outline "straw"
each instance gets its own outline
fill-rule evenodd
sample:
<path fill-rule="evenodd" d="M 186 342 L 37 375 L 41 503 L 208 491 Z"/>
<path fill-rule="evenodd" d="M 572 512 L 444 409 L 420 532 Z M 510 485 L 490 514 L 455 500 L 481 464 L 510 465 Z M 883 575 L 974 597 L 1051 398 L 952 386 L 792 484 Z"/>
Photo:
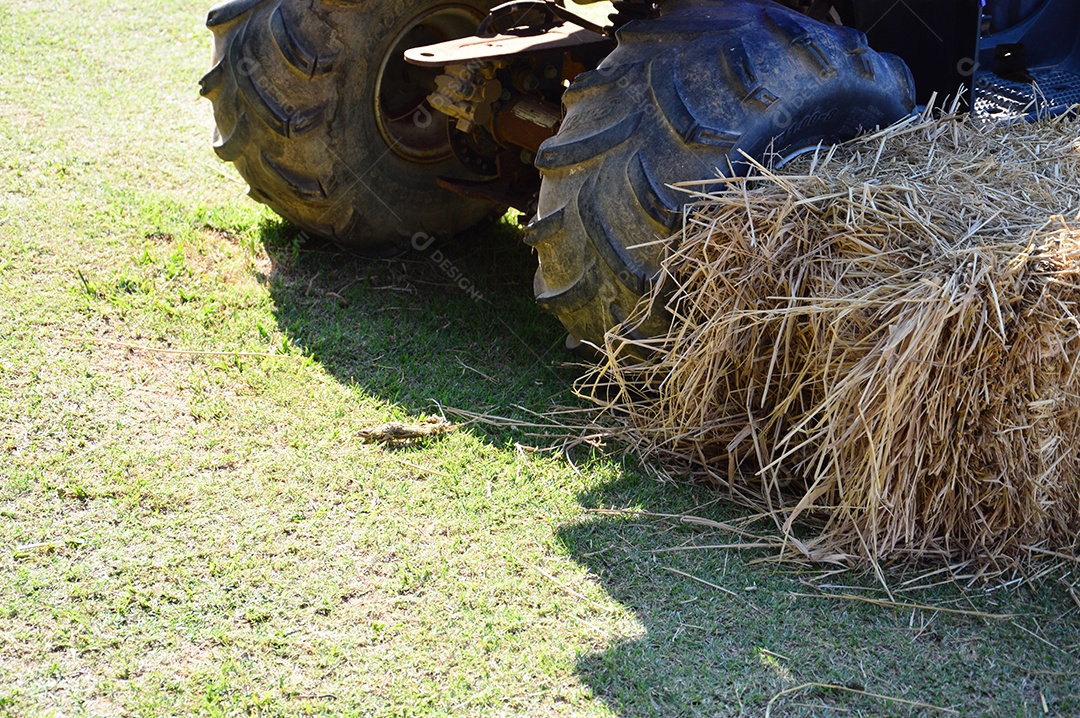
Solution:
<path fill-rule="evenodd" d="M 702 477 L 734 499 L 770 514 L 794 558 L 850 565 L 902 556 L 1006 565 L 1038 552 L 1078 556 L 1080 539 L 1080 127 L 1068 119 L 1001 125 L 952 115 L 920 118 L 836 148 L 822 148 L 776 171 L 758 163 L 753 177 L 720 179 L 703 193 L 699 182 L 683 231 L 672 239 L 663 267 L 663 294 L 646 300 L 665 303 L 675 320 L 667 336 L 632 339 L 639 312 L 606 336 L 603 359 L 576 387 L 618 420 L 620 438 L 670 471 Z"/>

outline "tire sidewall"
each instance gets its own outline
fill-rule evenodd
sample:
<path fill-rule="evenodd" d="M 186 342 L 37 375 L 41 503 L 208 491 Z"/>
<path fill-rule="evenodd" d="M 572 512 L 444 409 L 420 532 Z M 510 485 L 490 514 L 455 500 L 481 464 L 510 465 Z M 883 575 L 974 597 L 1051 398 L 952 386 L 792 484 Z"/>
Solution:
<path fill-rule="evenodd" d="M 781 166 L 795 155 L 818 146 L 827 146 L 847 141 L 865 131 L 893 121 L 869 93 L 855 93 L 822 88 L 815 92 L 805 92 L 771 107 L 768 114 L 771 122 L 761 123 L 743 137 L 731 153 L 733 170 L 738 175 L 746 174 L 751 168 L 740 156 L 744 154 L 767 165 Z"/>

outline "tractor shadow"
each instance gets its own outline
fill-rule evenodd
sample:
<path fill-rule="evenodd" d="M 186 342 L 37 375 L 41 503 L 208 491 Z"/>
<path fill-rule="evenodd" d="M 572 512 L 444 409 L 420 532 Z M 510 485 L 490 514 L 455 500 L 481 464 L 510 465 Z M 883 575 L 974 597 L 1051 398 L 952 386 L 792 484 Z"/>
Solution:
<path fill-rule="evenodd" d="M 302 348 L 341 383 L 356 387 L 412 416 L 437 412 L 441 406 L 506 417 L 522 415 L 521 406 L 537 411 L 574 401 L 569 389 L 576 374 L 563 344 L 565 333 L 555 318 L 541 313 L 532 300 L 532 278 L 536 263 L 530 249 L 521 242 L 520 229 L 506 220 L 494 221 L 462 236 L 387 259 L 368 259 L 307 238 L 282 222 L 272 221 L 263 226 L 262 241 L 273 263 L 266 281 L 274 303 L 277 323 L 292 344 Z M 497 427 L 481 426 L 493 441 L 501 441 Z"/>
<path fill-rule="evenodd" d="M 561 546 L 613 600 L 632 613 L 636 626 L 627 636 L 609 639 L 605 648 L 579 656 L 576 669 L 584 684 L 615 713 L 622 716 L 761 716 L 770 697 L 785 687 L 790 677 L 782 664 L 767 653 L 769 647 L 779 653 L 783 643 L 768 636 L 799 632 L 803 642 L 827 644 L 829 627 L 816 612 L 790 612 L 785 595 L 797 583 L 769 568 L 747 566 L 748 557 L 734 550 L 680 551 L 692 544 L 731 543 L 734 536 L 713 535 L 670 520 L 592 512 L 579 521 L 560 528 L 556 535 Z M 649 513 L 675 515 L 694 514 L 720 521 L 739 520 L 746 512 L 716 501 L 716 491 L 705 486 L 678 485 L 640 478 L 641 472 L 631 468 L 616 479 L 578 496 L 585 510 L 619 506 L 640 507 Z"/>

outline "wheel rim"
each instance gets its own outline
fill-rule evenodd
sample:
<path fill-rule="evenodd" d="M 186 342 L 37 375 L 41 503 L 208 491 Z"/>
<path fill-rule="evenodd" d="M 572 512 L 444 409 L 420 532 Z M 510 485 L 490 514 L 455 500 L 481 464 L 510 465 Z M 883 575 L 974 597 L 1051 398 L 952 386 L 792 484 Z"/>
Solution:
<path fill-rule="evenodd" d="M 454 156 L 448 138 L 448 117 L 430 108 L 425 98 L 436 90 L 435 79 L 440 73 L 439 69 L 414 66 L 404 61 L 404 52 L 412 48 L 460 38 L 473 34 L 483 16 L 479 11 L 469 6 L 452 4 L 427 9 L 409 22 L 390 45 L 391 49 L 382 60 L 375 87 L 375 113 L 380 133 L 392 152 L 411 162 L 426 164 L 440 162 Z"/>

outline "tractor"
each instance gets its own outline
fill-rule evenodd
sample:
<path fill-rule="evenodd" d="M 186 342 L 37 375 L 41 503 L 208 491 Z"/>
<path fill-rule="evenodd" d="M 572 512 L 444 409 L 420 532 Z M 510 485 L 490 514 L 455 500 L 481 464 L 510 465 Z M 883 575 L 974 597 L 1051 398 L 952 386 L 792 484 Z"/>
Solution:
<path fill-rule="evenodd" d="M 641 311 L 641 298 L 654 295 L 667 242 L 680 225 L 690 195 L 672 185 L 746 174 L 759 162 L 779 166 L 800 154 L 894 123 L 932 103 L 1004 122 L 1076 111 L 1080 98 L 1080 1 L 1059 0 L 616 0 L 605 24 L 595 10 L 561 0 L 395 0 L 228 0 L 210 10 L 207 23 L 214 35 L 213 66 L 199 84 L 215 110 L 214 150 L 248 181 L 250 195 L 309 234 L 370 255 L 405 251 L 420 238 L 459 233 L 512 207 L 529 219 L 522 235 L 540 260 L 534 281 L 535 300 L 567 327 L 569 347 L 602 342 L 606 331 L 635 315 L 634 333 L 652 337 L 666 331 L 671 321 L 659 300 Z"/>

